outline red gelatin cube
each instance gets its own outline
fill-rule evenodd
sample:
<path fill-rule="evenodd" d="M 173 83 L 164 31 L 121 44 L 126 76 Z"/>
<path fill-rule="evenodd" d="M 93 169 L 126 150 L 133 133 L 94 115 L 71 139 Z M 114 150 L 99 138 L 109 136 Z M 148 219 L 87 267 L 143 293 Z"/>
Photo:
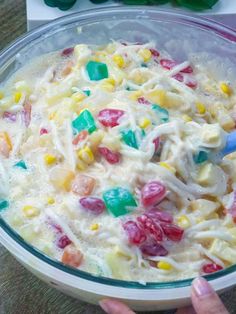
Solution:
<path fill-rule="evenodd" d="M 163 240 L 163 232 L 160 226 L 150 218 L 145 215 L 143 215 L 138 217 L 137 216 L 137 220 L 142 227 L 145 232 L 148 233 L 154 237 L 158 242 Z"/>
<path fill-rule="evenodd" d="M 150 256 L 165 256 L 169 253 L 168 252 L 162 245 L 158 243 L 153 241 L 148 241 L 150 242 L 145 243 L 140 246 L 140 249 L 143 255 Z"/>
<path fill-rule="evenodd" d="M 105 203 L 100 198 L 94 197 L 84 197 L 80 199 L 79 202 L 82 207 L 83 208 L 88 211 L 92 213 L 98 215 L 96 214 L 101 214 L 105 209 Z"/>
<path fill-rule="evenodd" d="M 166 69 L 170 70 L 176 66 L 177 64 L 178 63 L 172 60 L 166 59 L 161 59 L 160 62 L 161 66 Z"/>
<path fill-rule="evenodd" d="M 209 273 L 213 273 L 219 271 L 223 269 L 223 267 L 217 264 L 213 263 L 211 263 L 203 265 L 202 269 L 204 273 L 211 274 Z"/>
<path fill-rule="evenodd" d="M 174 242 L 180 242 L 182 240 L 184 232 L 184 230 L 176 225 L 172 224 L 165 223 L 161 223 L 161 226 L 164 233 L 168 239 L 173 241 Z"/>
<path fill-rule="evenodd" d="M 67 237 L 69 236 L 65 235 L 62 235 L 57 241 L 57 246 L 62 249 L 63 249 L 67 246 L 73 242 Z"/>
<path fill-rule="evenodd" d="M 101 155 L 111 164 L 115 164 L 119 162 L 120 160 L 120 153 L 118 152 L 114 152 L 105 147 L 99 147 L 98 150 Z"/>
<path fill-rule="evenodd" d="M 177 81 L 182 82 L 184 81 L 184 78 L 182 74 L 178 73 L 175 75 L 171 77 L 177 80 Z"/>
<path fill-rule="evenodd" d="M 67 57 L 71 55 L 74 51 L 74 47 L 71 47 L 64 49 L 61 53 L 62 56 Z"/>
<path fill-rule="evenodd" d="M 48 130 L 44 128 L 41 128 L 40 131 L 40 135 L 48 134 Z"/>
<path fill-rule="evenodd" d="M 141 191 L 141 197 L 142 203 L 144 207 L 149 207 L 157 204 L 158 203 L 165 197 L 166 193 L 166 189 L 164 185 L 161 182 L 157 181 L 153 181 L 144 185 L 144 186 Z"/>
<path fill-rule="evenodd" d="M 136 245 L 138 245 L 142 243 L 146 240 L 146 236 L 143 230 L 140 228 L 139 227 L 136 222 L 132 221 L 127 221 L 127 222 L 123 224 L 123 227 L 126 232 L 127 235 L 130 243 Z"/>
<path fill-rule="evenodd" d="M 99 122 L 106 127 L 114 127 L 118 125 L 119 125 L 118 119 L 124 114 L 124 112 L 123 110 L 113 109 L 104 109 L 99 112 L 98 117 Z"/>
<path fill-rule="evenodd" d="M 163 211 L 158 210 L 157 208 L 153 207 L 145 212 L 145 214 L 148 218 L 149 217 L 155 221 L 155 220 L 168 223 L 172 223 L 173 221 L 173 217 L 170 213 Z"/>
<path fill-rule="evenodd" d="M 149 49 L 153 57 L 156 58 L 160 56 L 160 53 L 155 49 L 151 48 Z"/>

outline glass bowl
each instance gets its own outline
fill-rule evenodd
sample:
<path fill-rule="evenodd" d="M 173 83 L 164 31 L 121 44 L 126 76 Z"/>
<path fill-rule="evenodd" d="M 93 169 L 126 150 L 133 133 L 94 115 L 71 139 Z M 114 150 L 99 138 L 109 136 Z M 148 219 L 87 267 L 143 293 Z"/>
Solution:
<path fill-rule="evenodd" d="M 156 9 L 147 7 L 133 7 L 106 8 L 98 10 L 85 11 L 58 19 L 47 24 L 24 35 L 3 51 L 0 55 L 0 82 L 3 82 L 30 60 L 40 55 L 72 46 L 78 43 L 97 44 L 104 44 L 112 39 L 134 42 L 144 42 L 152 40 L 158 43 L 158 49 L 162 48 L 168 51 L 175 59 L 184 60 L 193 52 L 203 56 L 203 61 L 219 60 L 216 68 L 212 63 L 212 71 L 219 76 L 227 74 L 230 79 L 236 81 L 234 68 L 236 64 L 236 32 L 222 25 L 209 20 Z M 0 216 L 0 241 L 16 258 L 22 264 L 37 276 L 51 285 L 70 295 L 95 304 L 103 297 L 114 297 L 124 301 L 136 310 L 155 310 L 170 309 L 190 304 L 190 287 L 192 279 L 161 283 L 149 283 L 143 284 L 100 277 L 75 269 L 66 266 L 40 252 L 27 243 L 6 224 Z M 233 286 L 236 282 L 236 264 L 222 271 L 205 276 L 212 284 L 216 291 L 220 292 Z"/>

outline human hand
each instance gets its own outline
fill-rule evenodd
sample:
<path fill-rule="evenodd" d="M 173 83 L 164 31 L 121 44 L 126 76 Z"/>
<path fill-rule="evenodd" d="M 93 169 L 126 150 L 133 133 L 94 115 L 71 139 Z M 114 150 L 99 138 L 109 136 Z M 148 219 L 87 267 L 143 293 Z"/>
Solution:
<path fill-rule="evenodd" d="M 191 296 L 192 302 L 192 307 L 183 308 L 177 310 L 176 314 L 195 314 L 193 313 L 200 314 L 229 314 L 229 313 L 222 302 L 219 297 L 214 291 L 210 284 L 203 278 L 199 277 L 194 280 L 192 284 Z M 100 305 L 105 312 L 109 314 L 136 314 L 124 304 L 116 300 L 110 299 L 105 299 L 100 301 Z"/>

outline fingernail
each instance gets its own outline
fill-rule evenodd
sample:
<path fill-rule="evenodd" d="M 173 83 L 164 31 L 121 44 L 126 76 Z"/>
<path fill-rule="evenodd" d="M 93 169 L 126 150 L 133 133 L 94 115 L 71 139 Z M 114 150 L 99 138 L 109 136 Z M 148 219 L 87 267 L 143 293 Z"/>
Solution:
<path fill-rule="evenodd" d="M 103 300 L 99 301 L 99 304 L 104 311 L 109 314 L 111 309 L 110 308 L 109 304 L 105 301 L 107 300 Z"/>
<path fill-rule="evenodd" d="M 201 277 L 194 279 L 193 284 L 193 288 L 197 296 L 201 297 L 204 296 L 212 294 L 214 291 L 210 284 L 203 278 Z"/>

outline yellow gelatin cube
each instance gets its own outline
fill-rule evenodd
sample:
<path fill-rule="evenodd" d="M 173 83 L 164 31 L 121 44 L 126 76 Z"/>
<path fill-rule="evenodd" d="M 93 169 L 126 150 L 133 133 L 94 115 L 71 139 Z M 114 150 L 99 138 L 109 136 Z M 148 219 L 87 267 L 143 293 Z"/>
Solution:
<path fill-rule="evenodd" d="M 206 163 L 208 164 L 203 165 L 200 169 L 198 173 L 197 180 L 198 183 L 205 186 L 210 185 L 214 183 L 215 176 L 216 174 L 216 170 L 212 163 Z"/>
<path fill-rule="evenodd" d="M 23 207 L 22 210 L 24 214 L 27 218 L 31 218 L 35 217 L 39 215 L 40 211 L 39 209 L 35 207 L 30 205 L 27 205 Z"/>
<path fill-rule="evenodd" d="M 125 64 L 124 58 L 120 55 L 114 55 L 112 58 L 115 63 L 118 67 L 123 68 Z"/>
<path fill-rule="evenodd" d="M 199 102 L 196 103 L 196 108 L 199 114 L 205 114 L 206 110 L 206 109 L 205 105 Z"/>
<path fill-rule="evenodd" d="M 157 104 L 158 104 L 163 107 L 167 106 L 166 105 L 167 99 L 166 91 L 162 90 L 155 90 L 153 91 L 152 91 L 146 94 L 147 99 L 151 102 Z"/>
<path fill-rule="evenodd" d="M 129 94 L 129 99 L 134 101 L 138 101 L 137 100 L 142 94 L 142 92 L 140 91 L 134 91 Z"/>
<path fill-rule="evenodd" d="M 151 123 L 151 121 L 149 119 L 145 118 L 144 118 L 140 121 L 139 125 L 142 129 L 143 127 L 143 129 L 148 127 Z"/>
<path fill-rule="evenodd" d="M 113 85 L 109 83 L 103 82 L 100 86 L 101 89 L 107 92 L 113 92 L 115 89 L 114 85 Z"/>
<path fill-rule="evenodd" d="M 0 100 L 4 98 L 4 93 L 0 91 Z"/>
<path fill-rule="evenodd" d="M 144 49 L 140 49 L 139 54 L 143 59 L 144 62 L 146 62 L 150 60 L 152 55 L 150 50 L 145 48 Z"/>
<path fill-rule="evenodd" d="M 192 119 L 189 115 L 185 114 L 182 116 L 182 119 L 186 122 L 191 122 L 192 120 Z"/>
<path fill-rule="evenodd" d="M 74 178 L 74 174 L 72 171 L 56 166 L 58 167 L 53 167 L 50 172 L 50 179 L 56 188 L 61 189 L 65 189 L 63 190 L 69 191 L 71 186 L 71 182 Z"/>
<path fill-rule="evenodd" d="M 92 150 L 87 146 L 85 146 L 85 147 L 78 151 L 78 156 L 81 160 L 87 164 L 91 164 L 94 160 L 94 156 Z"/>
<path fill-rule="evenodd" d="M 80 92 L 75 92 L 77 93 L 72 94 L 71 98 L 76 102 L 80 102 L 86 98 L 86 95 L 85 94 Z"/>
<path fill-rule="evenodd" d="M 94 223 L 96 224 L 93 224 L 90 226 L 90 230 L 93 231 L 97 231 L 99 228 L 99 224 L 98 223 Z"/>
<path fill-rule="evenodd" d="M 52 197 L 48 197 L 47 202 L 50 206 L 51 205 L 55 203 L 55 199 Z"/>
<path fill-rule="evenodd" d="M 57 160 L 56 156 L 50 154 L 46 154 L 44 157 L 45 164 L 50 165 L 54 164 Z"/>
<path fill-rule="evenodd" d="M 160 166 L 165 168 L 175 174 L 176 173 L 176 169 L 167 163 L 165 162 L 160 162 L 159 164 Z"/>
<path fill-rule="evenodd" d="M 157 267 L 160 269 L 164 270 L 169 271 L 173 269 L 173 266 L 167 262 L 163 261 L 159 261 L 157 264 Z"/>
<path fill-rule="evenodd" d="M 183 216 L 180 216 L 177 218 L 177 222 L 180 227 L 184 229 L 188 228 L 188 226 L 189 228 L 191 224 L 190 221 L 186 215 L 181 215 Z"/>
<path fill-rule="evenodd" d="M 229 96 L 232 94 L 232 90 L 230 86 L 229 85 L 225 83 L 221 83 L 220 87 L 222 92 Z"/>

